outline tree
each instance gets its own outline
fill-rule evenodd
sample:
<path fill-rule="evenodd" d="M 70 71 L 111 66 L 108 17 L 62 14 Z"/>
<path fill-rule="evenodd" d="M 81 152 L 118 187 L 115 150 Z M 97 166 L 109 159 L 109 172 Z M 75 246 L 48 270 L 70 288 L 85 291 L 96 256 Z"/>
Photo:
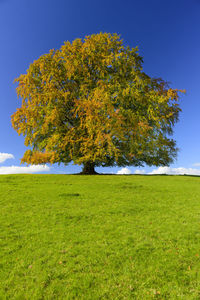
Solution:
<path fill-rule="evenodd" d="M 59 50 L 52 50 L 32 63 L 26 73 L 15 80 L 18 84 L 17 93 L 22 100 L 22 104 L 12 116 L 12 125 L 17 132 L 25 136 L 25 145 L 31 147 L 25 153 L 21 161 L 28 164 L 61 163 L 67 164 L 72 161 L 79 165 L 83 164 L 83 174 L 95 174 L 95 166 L 126 166 L 130 165 L 141 166 L 145 163 L 149 165 L 168 165 L 176 156 L 177 150 L 175 141 L 169 137 L 173 132 L 172 128 L 177 121 L 180 110 L 178 101 L 181 90 L 169 88 L 168 84 L 163 79 L 154 79 L 145 74 L 142 69 L 143 58 L 138 54 L 138 49 L 124 46 L 123 42 L 117 34 L 101 33 L 88 36 L 83 40 L 77 39 L 71 43 L 67 41 Z"/>

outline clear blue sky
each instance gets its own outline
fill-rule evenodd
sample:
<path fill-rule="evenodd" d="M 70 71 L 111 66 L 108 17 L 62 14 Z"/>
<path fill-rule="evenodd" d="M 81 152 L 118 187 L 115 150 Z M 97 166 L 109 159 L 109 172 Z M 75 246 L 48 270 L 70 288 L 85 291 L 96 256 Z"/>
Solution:
<path fill-rule="evenodd" d="M 20 104 L 15 91 L 13 80 L 28 69 L 30 63 L 53 48 L 59 48 L 67 40 L 71 41 L 77 38 L 82 38 L 93 33 L 108 32 L 121 34 L 125 44 L 132 47 L 139 46 L 139 53 L 144 57 L 144 71 L 152 77 L 161 77 L 165 80 L 171 82 L 172 88 L 187 89 L 187 94 L 181 98 L 181 106 L 182 110 L 179 123 L 175 126 L 174 137 L 180 150 L 177 161 L 170 167 L 175 168 L 179 167 L 200 169 L 193 165 L 200 163 L 200 64 L 200 0 L 170 0 L 166 1 L 154 0 L 142 0 L 138 1 L 132 0 L 75 0 L 71 1 L 67 0 L 16 0 L 0 0 L 0 100 L 1 104 L 0 113 L 0 153 L 12 154 L 15 158 L 6 160 L 0 164 L 0 173 L 2 167 L 18 166 L 25 150 L 23 137 L 19 137 L 11 127 L 10 116 Z M 61 167 L 52 166 L 50 173 L 62 172 L 67 173 L 80 171 L 80 167 L 73 166 Z M 106 172 L 116 172 L 119 168 L 108 168 Z M 149 172 L 152 168 L 144 167 Z M 129 169 L 134 173 L 135 167 Z"/>

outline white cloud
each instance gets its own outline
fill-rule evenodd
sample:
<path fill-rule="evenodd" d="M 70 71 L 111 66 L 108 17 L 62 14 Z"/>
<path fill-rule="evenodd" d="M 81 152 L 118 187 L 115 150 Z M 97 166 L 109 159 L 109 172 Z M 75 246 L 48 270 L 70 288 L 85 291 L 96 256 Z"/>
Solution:
<path fill-rule="evenodd" d="M 149 173 L 147 174 L 169 174 L 170 170 L 170 168 L 168 167 L 158 167 L 158 168 L 153 170 Z"/>
<path fill-rule="evenodd" d="M 145 170 L 136 169 L 134 173 L 135 174 L 142 174 L 140 175 L 145 174 Z"/>
<path fill-rule="evenodd" d="M 6 153 L 0 153 L 0 163 L 2 163 L 8 159 L 14 159 L 14 156 L 12 154 Z"/>
<path fill-rule="evenodd" d="M 6 166 L 0 167 L 0 174 L 22 174 L 29 173 L 29 174 L 41 172 L 48 172 L 50 169 L 51 168 L 46 165 L 30 165 L 32 166 L 27 166 L 23 167 L 19 166 Z"/>
<path fill-rule="evenodd" d="M 200 170 L 191 168 L 186 168 L 182 167 L 176 168 L 164 167 L 160 167 L 156 169 L 155 169 L 149 173 L 147 173 L 151 175 L 156 174 L 161 174 L 178 175 L 183 175 L 185 174 L 190 175 L 199 175 L 200 177 Z"/>
<path fill-rule="evenodd" d="M 191 166 L 197 167 L 200 167 L 200 163 L 195 163 Z"/>
<path fill-rule="evenodd" d="M 116 173 L 121 175 L 124 174 L 128 174 L 126 175 L 131 174 L 131 170 L 127 168 L 123 168 Z"/>

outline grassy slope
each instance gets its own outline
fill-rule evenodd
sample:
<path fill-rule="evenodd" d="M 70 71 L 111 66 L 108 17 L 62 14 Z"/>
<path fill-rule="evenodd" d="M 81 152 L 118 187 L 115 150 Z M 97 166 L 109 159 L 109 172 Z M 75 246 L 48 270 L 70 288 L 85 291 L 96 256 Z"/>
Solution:
<path fill-rule="evenodd" d="M 84 176 L 62 175 L 5 175 L 0 178 L 0 299 L 134 299 L 200 299 L 200 178 L 184 176 L 180 177 L 164 176 Z"/>

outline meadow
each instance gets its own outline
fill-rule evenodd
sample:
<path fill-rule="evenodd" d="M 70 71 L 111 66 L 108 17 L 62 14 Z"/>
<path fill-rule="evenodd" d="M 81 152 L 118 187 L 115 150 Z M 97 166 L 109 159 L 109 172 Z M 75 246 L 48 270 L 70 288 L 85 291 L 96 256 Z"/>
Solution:
<path fill-rule="evenodd" d="M 144 176 L 136 175 L 130 176 L 102 175 L 92 176 L 70 175 L 0 175 L 0 299 L 99 299 L 200 299 L 200 178 L 189 176 Z"/>

